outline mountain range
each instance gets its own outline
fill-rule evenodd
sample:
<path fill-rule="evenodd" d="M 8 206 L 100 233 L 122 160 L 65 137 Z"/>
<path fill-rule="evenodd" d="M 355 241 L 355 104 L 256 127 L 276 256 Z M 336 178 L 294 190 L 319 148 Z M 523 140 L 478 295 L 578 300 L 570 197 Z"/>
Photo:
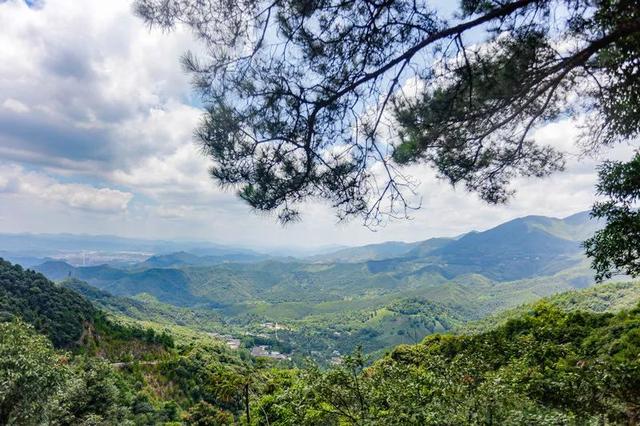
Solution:
<path fill-rule="evenodd" d="M 153 255 L 140 262 L 122 266 L 104 264 L 80 267 L 58 260 L 49 260 L 33 268 L 53 280 L 81 280 L 101 291 L 122 298 L 132 298 L 157 305 L 204 312 L 225 320 L 228 326 L 257 331 L 256 324 L 278 321 L 291 328 L 290 340 L 299 345 L 311 333 L 319 343 L 315 350 L 339 349 L 349 351 L 359 342 L 367 341 L 367 350 L 374 351 L 407 341 L 403 330 L 412 329 L 417 339 L 438 329 L 445 330 L 464 321 L 482 318 L 490 314 L 566 290 L 585 287 L 593 283 L 593 274 L 582 252 L 581 242 L 599 228 L 586 212 L 560 219 L 538 216 L 518 218 L 482 232 L 470 232 L 455 238 L 434 238 L 413 243 L 393 242 L 341 249 L 326 254 L 293 258 L 272 258 L 253 253 L 227 253 L 223 255 L 209 255 L 185 250 Z"/>
<path fill-rule="evenodd" d="M 62 260 L 75 265 L 97 265 L 105 263 L 117 266 L 129 266 L 142 261 L 152 256 L 167 255 L 178 252 L 187 252 L 198 257 L 202 256 L 216 258 L 222 261 L 265 258 L 269 256 L 247 248 L 200 241 L 173 241 L 126 238 L 108 235 L 43 234 L 0 234 L 0 256 L 8 260 L 27 266 L 34 266 L 50 260 Z"/>
<path fill-rule="evenodd" d="M 469 279 L 475 275 L 489 281 L 506 282 L 553 275 L 585 263 L 580 242 L 594 232 L 598 226 L 585 212 L 561 219 L 533 215 L 516 219 L 482 232 L 472 232 L 457 238 L 436 238 L 412 243 L 392 242 L 338 250 L 328 254 L 297 259 L 270 259 L 255 253 L 231 253 L 203 256 L 184 251 L 152 256 L 141 262 L 122 269 L 107 265 L 76 267 L 62 261 L 47 261 L 33 268 L 53 280 L 75 277 L 117 295 L 133 296 L 147 292 L 163 302 L 185 305 L 211 304 L 219 306 L 260 301 L 272 303 L 304 301 L 333 301 L 352 296 L 361 296 L 444 282 Z"/>

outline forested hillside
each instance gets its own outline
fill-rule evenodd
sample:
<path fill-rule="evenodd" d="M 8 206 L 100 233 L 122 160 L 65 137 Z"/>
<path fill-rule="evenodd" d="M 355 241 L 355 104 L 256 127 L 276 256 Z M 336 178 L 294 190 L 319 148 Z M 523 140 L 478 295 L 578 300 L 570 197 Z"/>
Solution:
<path fill-rule="evenodd" d="M 57 347 L 68 347 L 78 343 L 84 332 L 98 315 L 98 311 L 87 300 L 76 293 L 67 289 L 56 286 L 41 274 L 28 270 L 23 269 L 20 265 L 13 265 L 0 258 L 0 317 L 5 321 L 18 317 L 32 324 L 41 332 L 47 335 Z"/>
<path fill-rule="evenodd" d="M 223 422 L 234 418 L 233 413 L 240 412 L 242 375 L 252 366 L 241 358 L 248 358 L 245 353 L 232 353 L 221 344 L 204 335 L 197 341 L 176 348 L 173 337 L 166 333 L 143 328 L 131 322 L 123 324 L 107 315 L 73 289 L 57 286 L 40 274 L 0 259 L 0 297 L 2 312 L 0 319 L 0 424 L 30 425 L 35 424 L 92 424 L 96 425 L 125 424 L 161 424 L 189 417 L 191 410 L 196 419 L 204 409 L 207 415 L 213 414 Z M 135 306 L 135 301 L 120 301 L 120 306 Z"/>
<path fill-rule="evenodd" d="M 626 281 L 601 284 L 591 288 L 560 293 L 541 300 L 565 311 L 582 311 L 594 313 L 614 313 L 624 309 L 631 310 L 640 303 L 640 281 Z M 527 304 L 503 311 L 464 325 L 458 330 L 465 333 L 476 333 L 489 330 L 510 320 L 525 315 L 531 311 L 531 305 Z"/>
<path fill-rule="evenodd" d="M 275 388 L 257 402 L 255 411 L 261 422 L 277 425 L 294 424 L 412 425 L 473 424 L 637 424 L 640 414 L 637 402 L 640 395 L 640 307 L 614 315 L 562 310 L 547 303 L 538 303 L 530 312 L 512 319 L 498 328 L 476 335 L 434 335 L 415 346 L 400 346 L 369 368 L 360 355 L 351 356 L 343 366 L 325 372 L 315 369 L 304 371 L 285 388 Z"/>
<path fill-rule="evenodd" d="M 61 286 L 72 290 L 82 295 L 93 302 L 95 306 L 114 315 L 139 321 L 153 322 L 167 326 L 176 325 L 190 327 L 202 331 L 220 330 L 229 327 L 222 317 L 210 309 L 196 308 L 185 308 L 159 302 L 151 296 L 145 295 L 134 298 L 119 296 L 114 296 L 107 292 L 98 289 L 82 281 L 75 279 L 69 279 L 61 282 Z"/>
<path fill-rule="evenodd" d="M 4 316 L 0 328 L 0 406 L 1 424 L 64 423 L 118 424 L 253 425 L 386 425 L 441 424 L 444 417 L 448 424 L 631 424 L 637 421 L 640 380 L 640 313 L 638 283 L 615 283 L 557 295 L 537 304 L 520 307 L 475 328 L 473 334 L 441 334 L 466 322 L 447 308 L 417 297 L 391 303 L 366 320 L 369 324 L 388 321 L 410 335 L 412 321 L 434 333 L 419 344 L 398 346 L 375 362 L 357 350 L 326 370 L 308 363 L 298 368 L 254 358 L 244 349 L 230 350 L 197 328 L 216 323 L 202 314 L 150 301 L 115 297 L 76 280 L 67 281 L 62 289 L 36 273 L 3 261 L 3 305 L 30 307 Z M 59 310 L 70 312 L 79 305 L 104 324 L 94 323 L 92 339 L 74 343 L 69 353 L 55 348 L 47 335 L 56 327 L 42 328 L 41 324 L 58 324 L 56 310 L 42 310 L 36 301 L 57 301 Z M 76 291 L 82 292 L 132 324 L 145 322 L 170 324 L 181 319 L 194 330 L 192 335 L 177 339 L 131 325 L 123 326 L 108 318 Z M 359 335 L 354 341 L 375 341 L 375 335 Z M 24 295 L 31 293 L 40 295 L 36 300 Z M 624 308 L 617 314 L 603 313 Z M 404 342 L 415 341 L 417 333 Z"/>
<path fill-rule="evenodd" d="M 100 351 L 104 354 L 117 356 L 120 344 L 135 340 L 140 344 L 139 354 L 147 350 L 153 352 L 159 346 L 172 346 L 172 338 L 163 334 L 156 335 L 152 330 L 145 330 L 135 327 L 124 326 L 107 319 L 105 313 L 98 309 L 85 297 L 73 290 L 54 284 L 41 274 L 0 259 L 0 318 L 4 321 L 19 319 L 32 325 L 37 331 L 46 335 L 57 348 L 79 349 L 93 351 Z"/>

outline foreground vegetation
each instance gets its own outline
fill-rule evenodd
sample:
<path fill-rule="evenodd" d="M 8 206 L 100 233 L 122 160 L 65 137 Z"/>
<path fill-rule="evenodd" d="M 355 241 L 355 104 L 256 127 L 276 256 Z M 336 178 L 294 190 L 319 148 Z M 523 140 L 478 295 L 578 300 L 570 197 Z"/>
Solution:
<path fill-rule="evenodd" d="M 232 353 L 219 343 L 201 341 L 196 345 L 175 344 L 173 337 L 167 333 L 115 321 L 78 293 L 55 285 L 40 274 L 0 260 L 0 311 L 2 318 L 0 325 L 0 424 L 32 425 L 37 424 L 162 424 L 187 418 L 205 404 L 214 404 L 222 419 L 239 409 L 240 397 L 236 398 L 235 389 L 241 386 L 252 364 L 242 352 Z"/>
<path fill-rule="evenodd" d="M 433 334 L 417 345 L 401 345 L 372 363 L 358 351 L 344 358 L 344 363 L 325 369 L 310 363 L 302 368 L 291 368 L 249 355 L 243 350 L 232 351 L 210 339 L 187 340 L 116 322 L 78 293 L 56 286 L 41 275 L 1 261 L 3 321 L 0 325 L 0 424 L 162 424 L 215 425 L 232 424 L 271 425 L 554 424 L 636 424 L 640 415 L 640 310 L 637 283 L 618 283 L 559 295 L 532 305 L 523 306 L 493 319 L 494 327 L 486 323 L 460 335 Z M 425 309 L 433 313 L 434 306 L 416 301 L 396 307 L 414 315 Z M 55 318 L 69 318 L 76 306 L 84 306 L 82 321 L 59 321 Z M 632 307 L 614 314 L 606 311 Z M 72 336 L 61 345 L 61 336 Z"/>
<path fill-rule="evenodd" d="M 433 335 L 417 345 L 402 345 L 368 368 L 359 355 L 350 357 L 344 365 L 328 371 L 312 369 L 301 371 L 299 377 L 285 388 L 281 387 L 259 400 L 255 411 L 263 424 L 354 424 L 358 425 L 461 424 L 637 424 L 640 413 L 640 307 L 614 315 L 562 310 L 544 302 L 536 305 L 528 312 L 493 330 L 475 335 Z"/>

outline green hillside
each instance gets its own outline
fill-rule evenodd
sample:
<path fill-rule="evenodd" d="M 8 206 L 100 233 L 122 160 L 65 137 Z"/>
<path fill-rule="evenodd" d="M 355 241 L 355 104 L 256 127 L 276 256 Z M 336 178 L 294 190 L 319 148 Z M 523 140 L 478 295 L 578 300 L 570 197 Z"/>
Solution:
<path fill-rule="evenodd" d="M 586 230 L 595 226 L 585 214 L 579 214 L 566 219 L 558 219 L 532 216 L 511 221 L 486 231 L 467 234 L 457 239 L 434 239 L 411 244 L 392 243 L 349 249 L 353 259 L 375 250 L 374 260 L 313 262 L 272 260 L 256 262 L 198 265 L 207 259 L 184 252 L 153 257 L 130 270 L 120 270 L 106 265 L 76 268 L 60 262 L 47 262 L 35 268 L 53 279 L 77 278 L 114 294 L 130 296 L 147 293 L 164 302 L 192 306 L 199 305 L 227 306 L 239 303 L 263 302 L 276 303 L 337 301 L 355 297 L 373 297 L 414 288 L 465 280 L 472 275 L 478 275 L 496 282 L 506 282 L 554 275 L 581 266 L 584 258 L 579 243 Z M 336 260 L 343 254 L 344 250 L 328 256 Z M 400 248 L 406 256 L 398 257 Z"/>
<path fill-rule="evenodd" d="M 591 273 L 582 258 L 575 258 L 561 269 L 548 267 L 548 273 L 516 280 L 496 280 L 479 273 L 468 273 L 447 277 L 441 267 L 419 260 L 408 261 L 395 259 L 357 263 L 314 264 L 294 262 L 285 263 L 273 261 L 245 264 L 227 264 L 208 267 L 156 268 L 138 272 L 125 272 L 124 276 L 115 280 L 105 280 L 94 276 L 85 268 L 77 268 L 70 276 L 82 279 L 99 288 L 116 295 L 131 296 L 147 293 L 164 302 L 184 306 L 207 306 L 232 311 L 240 307 L 260 303 L 279 305 L 298 303 L 313 305 L 324 303 L 351 303 L 358 299 L 375 300 L 418 295 L 439 300 L 450 299 L 449 295 L 460 293 L 462 300 L 472 299 L 479 293 L 491 292 L 491 288 L 506 288 L 510 291 L 520 291 L 512 284 L 519 281 L 521 291 L 529 290 L 528 283 L 535 285 L 543 281 L 562 289 L 585 286 L 592 282 Z M 484 304 L 482 300 L 477 300 L 478 305 Z"/>
<path fill-rule="evenodd" d="M 584 213 L 564 219 L 531 216 L 511 221 L 483 232 L 468 233 L 456 239 L 434 239 L 416 243 L 390 243 L 342 250 L 328 256 L 338 260 L 349 253 L 350 258 L 328 262 L 304 260 L 208 263 L 208 257 L 185 252 L 154 256 L 132 268 L 120 269 L 109 266 L 76 267 L 58 262 L 48 262 L 36 268 L 55 279 L 79 279 L 114 296 L 144 300 L 144 305 L 113 306 L 114 298 L 102 307 L 116 314 L 166 325 L 179 319 L 182 325 L 203 331 L 220 332 L 226 327 L 233 333 L 267 336 L 276 345 L 273 330 L 265 329 L 260 324 L 277 321 L 287 326 L 278 336 L 297 355 L 326 361 L 336 349 L 341 353 L 350 352 L 361 343 L 367 353 L 378 353 L 397 344 L 417 341 L 428 335 L 566 290 L 587 287 L 593 283 L 593 274 L 581 253 L 579 240 L 596 226 Z M 391 307 L 415 299 L 435 308 L 417 317 Z M 97 303 L 106 303 L 105 295 L 88 294 Z M 189 309 L 198 315 L 185 314 Z M 372 257 L 376 260 L 355 261 Z"/>
<path fill-rule="evenodd" d="M 33 271 L 24 269 L 19 265 L 13 265 L 0 258 L 0 320 L 6 321 L 18 317 L 31 324 L 40 332 L 47 335 L 56 347 L 67 347 L 78 344 L 89 323 L 93 321 L 98 313 L 91 303 L 73 291 L 56 286 L 42 275 Z"/>
<path fill-rule="evenodd" d="M 82 289 L 84 293 L 102 297 L 109 306 L 124 308 L 127 314 L 154 312 L 138 302 L 109 295 L 73 279 L 60 288 L 40 274 L 0 259 L 0 423 L 4 425 L 59 424 L 108 425 L 115 424 L 138 425 L 166 424 L 188 422 L 209 407 L 219 420 L 227 424 L 242 414 L 242 384 L 247 372 L 254 367 L 245 352 L 231 352 L 211 338 L 194 341 L 176 347 L 172 336 L 164 332 L 158 333 L 131 323 L 125 325 L 108 316 L 74 289 Z"/>
<path fill-rule="evenodd" d="M 120 296 L 115 296 L 90 285 L 85 282 L 75 279 L 69 279 L 62 282 L 61 285 L 78 293 L 92 301 L 94 305 L 116 317 L 149 324 L 153 323 L 164 328 L 184 327 L 203 332 L 229 332 L 231 326 L 222 318 L 220 314 L 210 309 L 184 308 L 161 302 L 149 295 L 140 295 L 135 298 Z"/>
<path fill-rule="evenodd" d="M 166 325 L 175 324 L 201 331 L 236 334 L 267 335 L 275 343 L 273 330 L 266 329 L 260 324 L 276 321 L 286 328 L 278 333 L 279 340 L 286 343 L 300 361 L 307 355 L 322 362 L 330 358 L 333 350 L 348 354 L 360 344 L 368 353 L 377 353 L 398 344 L 415 342 L 432 333 L 451 330 L 466 322 L 584 284 L 582 280 L 591 273 L 585 265 L 552 276 L 505 282 L 496 282 L 478 275 L 465 275 L 448 281 L 437 275 L 423 275 L 402 280 L 390 273 L 365 275 L 375 278 L 351 284 L 347 280 L 358 265 L 354 264 L 326 265 L 298 265 L 299 269 L 288 269 L 280 263 L 266 263 L 247 268 L 231 264 L 216 268 L 213 276 L 210 268 L 184 269 L 194 292 L 199 291 L 203 300 L 225 300 L 225 304 L 201 304 L 193 306 L 176 306 L 161 302 L 150 293 L 141 293 L 127 297 L 117 296 L 76 283 L 71 286 L 84 294 L 100 306 L 115 314 Z M 407 303 L 422 304 L 426 309 L 416 313 L 399 307 Z"/>
<path fill-rule="evenodd" d="M 590 288 L 559 293 L 542 299 L 543 302 L 557 307 L 565 311 L 572 311 L 577 310 L 596 313 L 614 313 L 626 309 L 632 309 L 640 303 L 640 281 L 626 281 L 600 284 Z M 533 305 L 527 304 L 494 314 L 480 320 L 472 322 L 462 327 L 459 331 L 469 333 L 475 333 L 489 330 L 512 319 L 527 314 L 533 309 Z"/>
<path fill-rule="evenodd" d="M 551 425 L 636 424 L 640 411 L 637 401 L 640 394 L 640 307 L 614 315 L 579 311 L 564 311 L 547 303 L 538 303 L 530 312 L 517 316 L 497 328 L 475 335 L 433 335 L 417 345 L 401 345 L 369 368 L 359 355 L 348 358 L 344 364 L 328 371 L 313 369 L 304 371 L 284 388 L 275 386 L 255 403 L 254 411 L 259 418 L 258 423 L 267 422 L 272 425 L 304 424 L 387 425 L 410 425 L 547 424 Z"/>
<path fill-rule="evenodd" d="M 155 352 L 163 346 L 173 344 L 170 337 L 134 326 L 128 326 L 112 321 L 87 298 L 72 289 L 54 284 L 41 274 L 10 263 L 0 259 L 0 321 L 20 320 L 32 325 L 38 332 L 47 336 L 55 347 L 82 351 L 99 352 L 109 358 L 122 356 L 139 355 L 144 356 L 144 352 Z M 127 349 L 123 352 L 123 346 L 128 346 L 135 341 L 136 355 Z"/>

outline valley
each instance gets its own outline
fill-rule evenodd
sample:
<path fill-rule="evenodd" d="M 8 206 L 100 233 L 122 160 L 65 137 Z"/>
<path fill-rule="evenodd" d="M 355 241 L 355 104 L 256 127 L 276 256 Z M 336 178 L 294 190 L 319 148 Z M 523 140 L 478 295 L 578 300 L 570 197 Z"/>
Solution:
<path fill-rule="evenodd" d="M 385 243 L 296 258 L 277 258 L 250 252 L 234 251 L 231 247 L 213 256 L 197 250 L 155 254 L 138 263 L 78 266 L 59 260 L 46 260 L 32 268 L 53 280 L 82 294 L 113 315 L 153 326 L 159 330 L 178 327 L 203 333 L 212 333 L 240 340 L 247 349 L 261 345 L 288 354 L 297 365 L 310 358 L 326 366 L 338 354 L 349 354 L 359 347 L 374 359 L 398 344 L 419 342 L 428 334 L 455 330 L 469 322 L 563 291 L 591 286 L 593 274 L 579 244 L 599 227 L 584 212 L 562 219 L 533 216 L 514 220 L 482 232 L 471 232 L 456 238 L 438 238 L 412 243 Z M 279 323 L 280 329 L 264 327 L 268 323 Z"/>

